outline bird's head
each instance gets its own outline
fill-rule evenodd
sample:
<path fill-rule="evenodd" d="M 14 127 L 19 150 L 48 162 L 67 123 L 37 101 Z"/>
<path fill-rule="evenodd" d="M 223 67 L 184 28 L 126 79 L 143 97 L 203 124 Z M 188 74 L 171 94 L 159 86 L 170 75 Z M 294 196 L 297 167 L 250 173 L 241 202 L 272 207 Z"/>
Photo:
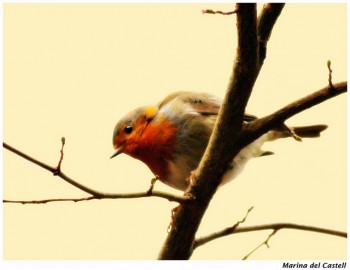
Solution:
<path fill-rule="evenodd" d="M 144 106 L 136 109 L 130 112 L 123 117 L 119 121 L 116 125 L 113 133 L 113 137 L 112 141 L 115 151 L 111 157 L 112 158 L 122 153 L 124 153 L 134 157 L 136 156 L 139 149 L 141 138 L 144 131 L 147 126 L 157 113 L 159 108 L 155 106 Z"/>

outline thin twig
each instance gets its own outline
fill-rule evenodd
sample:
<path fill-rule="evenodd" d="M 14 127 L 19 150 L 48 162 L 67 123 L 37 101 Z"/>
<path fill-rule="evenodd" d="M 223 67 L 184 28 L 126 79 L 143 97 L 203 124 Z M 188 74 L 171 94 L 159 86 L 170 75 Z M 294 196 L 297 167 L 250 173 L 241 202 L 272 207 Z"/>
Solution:
<path fill-rule="evenodd" d="M 191 201 L 191 198 L 180 196 L 159 191 L 154 191 L 150 195 L 147 190 L 146 192 L 121 193 L 100 193 L 96 197 L 95 195 L 88 197 L 79 198 L 59 199 L 55 199 L 33 200 L 8 200 L 4 199 L 2 203 L 7 203 L 30 204 L 43 204 L 51 202 L 69 201 L 76 202 L 91 200 L 112 199 L 132 199 L 136 198 L 157 197 L 180 203 L 183 202 Z"/>
<path fill-rule="evenodd" d="M 3 142 L 3 147 L 8 150 L 14 153 L 31 162 L 53 173 L 55 170 L 56 169 L 36 159 L 9 145 L 7 143 Z"/>
<path fill-rule="evenodd" d="M 208 242 L 224 236 L 232 234 L 238 227 L 240 224 L 244 223 L 249 214 L 253 208 L 254 207 L 252 207 L 248 209 L 246 214 L 244 218 L 241 220 L 235 223 L 234 225 L 223 230 L 218 232 L 216 232 L 207 236 L 199 238 L 195 240 L 193 246 L 193 250 L 198 247 Z"/>
<path fill-rule="evenodd" d="M 243 227 L 237 228 L 232 234 L 241 233 L 254 231 L 269 230 L 294 229 L 299 230 L 308 231 L 326 234 L 340 237 L 347 238 L 347 233 L 345 232 L 334 230 L 326 229 L 318 227 L 312 226 L 303 225 L 291 223 L 274 223 L 272 224 L 268 224 L 255 226 Z"/>
<path fill-rule="evenodd" d="M 22 200 L 3 200 L 3 203 L 9 203 L 28 204 L 44 204 L 52 202 L 73 202 L 88 201 L 96 199 L 100 199 L 93 196 L 89 196 L 91 197 L 78 198 L 56 199 L 35 200 L 30 200 L 26 201 Z"/>
<path fill-rule="evenodd" d="M 159 180 L 159 176 L 157 174 L 155 177 L 151 179 L 151 184 L 147 192 L 148 195 L 151 196 L 153 192 L 154 186 L 157 180 Z"/>
<path fill-rule="evenodd" d="M 282 125 L 282 126 L 289 134 L 289 135 L 297 141 L 301 142 L 302 140 L 302 138 L 296 134 L 293 128 L 288 126 L 285 124 Z"/>
<path fill-rule="evenodd" d="M 321 233 L 340 237 L 347 238 L 347 232 L 338 231 L 312 226 L 303 225 L 291 223 L 275 223 L 271 224 L 266 224 L 262 225 L 250 226 L 234 228 L 235 225 L 224 229 L 206 236 L 199 238 L 195 241 L 194 248 L 201 246 L 209 242 L 225 236 L 241 233 L 268 230 L 273 230 L 273 233 L 270 234 L 266 240 L 246 256 L 247 257 L 255 251 L 264 244 L 268 246 L 268 242 L 272 236 L 276 234 L 279 230 L 286 229 L 292 229 L 306 231 Z"/>
<path fill-rule="evenodd" d="M 180 203 L 187 201 L 190 199 L 184 196 L 180 196 L 159 191 L 152 191 L 152 194 L 148 194 L 148 192 L 130 193 L 106 193 L 95 190 L 83 185 L 64 174 L 61 170 L 57 171 L 57 168 L 48 165 L 34 158 L 11 146 L 4 142 L 3 143 L 3 147 L 8 150 L 37 165 L 53 173 L 58 172 L 54 175 L 61 178 L 72 185 L 81 190 L 91 195 L 93 195 L 94 199 L 122 199 L 133 198 L 154 197 L 158 197 L 166 199 L 170 201 L 174 201 Z M 34 201 L 22 201 L 4 200 L 3 202 L 30 203 Z M 58 201 L 58 199 L 48 199 L 38 203 L 42 203 L 54 201 Z M 69 199 L 72 201 L 82 201 L 86 199 L 78 198 L 76 199 Z"/>
<path fill-rule="evenodd" d="M 220 11 L 216 11 L 209 9 L 204 9 L 203 11 L 202 9 L 202 14 L 217 14 L 226 15 L 230 15 L 234 14 L 238 12 L 238 9 L 232 11 L 226 12 Z"/>
<path fill-rule="evenodd" d="M 333 88 L 332 77 L 331 61 L 329 60 L 327 61 L 327 65 L 329 72 L 329 79 L 328 77 L 329 87 L 332 88 Z"/>
<path fill-rule="evenodd" d="M 61 165 L 64 155 L 63 149 L 65 144 L 65 137 L 62 137 L 61 140 L 62 146 L 60 152 L 61 155 L 60 158 L 58 165 L 56 168 L 55 173 L 54 171 L 54 175 L 58 175 L 60 173 L 61 169 Z"/>
<path fill-rule="evenodd" d="M 278 229 L 274 230 L 268 235 L 267 239 L 260 244 L 250 252 L 241 259 L 243 260 L 247 260 L 250 255 L 251 255 L 262 246 L 265 245 L 266 245 L 267 248 L 269 248 L 269 244 L 268 243 L 272 236 L 276 234 L 278 230 L 276 230 Z"/>

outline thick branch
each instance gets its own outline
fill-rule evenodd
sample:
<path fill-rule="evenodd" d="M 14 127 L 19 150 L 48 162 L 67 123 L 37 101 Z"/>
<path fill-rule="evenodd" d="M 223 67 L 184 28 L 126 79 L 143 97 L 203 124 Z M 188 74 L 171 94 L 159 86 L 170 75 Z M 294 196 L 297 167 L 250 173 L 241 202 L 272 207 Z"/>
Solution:
<path fill-rule="evenodd" d="M 345 232 L 334 230 L 326 229 L 318 227 L 302 225 L 290 223 L 273 223 L 275 224 L 256 225 L 258 226 L 237 227 L 236 224 L 230 227 L 226 228 L 222 230 L 206 236 L 196 239 L 194 246 L 196 248 L 216 239 L 226 236 L 234 234 L 249 232 L 267 230 L 273 230 L 276 232 L 283 229 L 292 229 L 299 230 L 308 231 L 326 234 L 340 237 L 347 238 L 347 233 Z"/>
<path fill-rule="evenodd" d="M 258 30 L 259 52 L 259 70 L 261 68 L 266 57 L 267 46 L 267 42 L 268 42 L 274 26 L 277 20 L 283 9 L 285 4 L 283 3 L 267 3 L 269 4 L 264 4 L 263 8 L 259 16 L 258 21 Z"/>
<path fill-rule="evenodd" d="M 3 142 L 3 147 L 8 150 L 39 166 L 47 170 L 79 189 L 94 196 L 88 198 L 101 199 L 119 199 L 134 198 L 153 197 L 158 197 L 167 199 L 170 201 L 175 201 L 180 203 L 188 200 L 188 198 L 183 196 L 179 196 L 163 192 L 157 191 L 148 192 L 130 193 L 108 193 L 100 192 L 85 186 L 81 184 L 64 174 L 61 170 L 57 170 L 57 168 L 48 165 L 26 154 Z M 5 200 L 2 202 L 10 202 L 27 203 L 31 203 L 28 201 L 19 201 Z M 62 199 L 49 199 L 47 200 L 43 200 L 42 204 L 43 203 L 51 201 L 59 201 Z M 74 201 L 83 201 L 87 199 L 76 198 L 78 199 L 68 199 Z"/>
<path fill-rule="evenodd" d="M 235 154 L 233 150 L 240 133 L 245 108 L 257 76 L 258 64 L 257 19 L 256 8 L 256 4 L 236 4 L 238 38 L 237 53 L 233 72 L 228 85 L 226 96 L 220 110 L 219 115 L 208 146 L 196 172 L 195 172 L 189 194 L 195 198 L 195 202 L 190 204 L 181 204 L 177 210 L 174 216 L 175 229 L 170 231 L 159 255 L 159 259 L 187 259 L 191 256 L 194 237 L 206 209 L 219 183 L 229 161 L 233 158 Z M 231 138 L 227 141 L 223 138 Z"/>
<path fill-rule="evenodd" d="M 237 24 L 238 38 L 237 53 L 234 67 L 227 89 L 225 98 L 219 112 L 218 118 L 207 148 L 197 170 L 197 184 L 192 191 L 197 198 L 200 196 L 207 199 L 212 196 L 221 180 L 221 177 L 226 170 L 229 162 L 235 156 L 234 149 L 238 140 L 242 126 L 245 108 L 253 88 L 257 76 L 258 66 L 258 53 L 257 30 L 256 5 L 250 4 L 237 4 Z"/>
<path fill-rule="evenodd" d="M 220 182 L 229 162 L 238 154 L 241 149 L 274 127 L 282 127 L 284 123 L 280 121 L 338 94 L 338 88 L 326 89 L 326 94 L 316 95 L 311 98 L 301 99 L 305 104 L 296 104 L 295 108 L 290 108 L 290 115 L 283 110 L 277 114 L 273 114 L 270 126 L 268 120 L 259 125 L 260 119 L 254 121 L 246 127 L 242 125 L 244 111 L 254 84 L 267 53 L 261 53 L 269 37 L 274 24 L 284 5 L 275 4 L 267 5 L 259 19 L 259 30 L 257 34 L 256 6 L 252 4 L 237 4 L 236 8 L 237 20 L 238 42 L 237 51 L 234 69 L 228 85 L 227 92 L 219 113 L 218 118 L 207 148 L 199 165 L 192 178 L 189 194 L 196 200 L 190 204 L 181 204 L 174 216 L 175 229 L 169 233 L 160 253 L 159 259 L 189 259 L 193 250 L 194 236 L 206 209 Z M 257 36 L 261 39 L 258 47 Z M 344 88 L 339 92 L 344 92 L 346 84 Z M 268 12 L 272 10 L 277 12 Z"/>

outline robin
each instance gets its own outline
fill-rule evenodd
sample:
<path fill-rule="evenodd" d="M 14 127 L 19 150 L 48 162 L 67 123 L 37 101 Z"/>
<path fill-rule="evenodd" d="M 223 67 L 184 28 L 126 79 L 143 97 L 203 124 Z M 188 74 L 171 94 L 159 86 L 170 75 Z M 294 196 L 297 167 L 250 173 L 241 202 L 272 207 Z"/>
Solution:
<path fill-rule="evenodd" d="M 157 105 L 143 106 L 128 113 L 116 124 L 113 134 L 113 144 L 115 151 L 111 157 L 112 158 L 122 153 L 126 154 L 145 163 L 157 178 L 165 184 L 179 190 L 185 191 L 189 184 L 188 178 L 197 167 L 205 150 L 212 132 L 221 104 L 221 100 L 213 94 L 189 92 L 176 92 L 169 95 Z M 223 177 L 221 185 L 235 178 L 243 168 L 247 161 L 252 158 L 272 154 L 261 149 L 262 145 L 268 141 L 291 136 L 291 133 L 285 130 L 271 130 L 241 150 L 228 166 L 227 171 Z M 324 125 L 316 125 L 312 126 L 296 127 L 292 129 L 299 137 L 320 137 L 320 132 L 328 127 Z M 255 116 L 245 114 L 244 121 L 248 122 L 254 120 Z"/>

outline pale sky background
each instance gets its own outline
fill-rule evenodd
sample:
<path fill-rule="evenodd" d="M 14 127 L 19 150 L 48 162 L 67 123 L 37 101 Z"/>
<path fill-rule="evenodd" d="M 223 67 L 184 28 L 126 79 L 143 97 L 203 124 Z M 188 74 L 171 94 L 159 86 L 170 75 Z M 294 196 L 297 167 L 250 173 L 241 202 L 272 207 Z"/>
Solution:
<path fill-rule="evenodd" d="M 113 126 L 125 113 L 138 106 L 157 102 L 172 91 L 187 90 L 210 92 L 223 98 L 231 71 L 236 45 L 235 16 L 202 15 L 201 9 L 234 10 L 234 4 L 4 4 L 4 124 L 3 137 L 5 142 L 42 161 L 53 166 L 57 165 L 62 136 L 67 137 L 62 171 L 74 179 L 97 190 L 116 193 L 145 191 L 149 186 L 152 174 L 144 164 L 123 154 L 111 160 Z M 240 176 L 217 192 L 198 231 L 198 235 L 205 235 L 232 225 L 244 216 L 248 208 L 255 206 L 243 226 L 280 222 L 289 222 L 347 231 L 346 132 L 346 95 L 342 94 L 289 120 L 288 125 L 328 124 L 329 128 L 317 139 L 306 139 L 301 143 L 289 139 L 267 144 L 263 147 L 277 154 L 251 161 Z M 171 211 L 177 204 L 158 198 L 90 201 L 77 203 L 61 202 L 37 205 L 3 204 L 3 255 L 6 260 L 72 259 L 77 260 L 97 259 L 118 260 L 155 259 L 166 237 Z M 269 43 L 267 58 L 256 84 L 247 108 L 248 113 L 264 116 L 295 100 L 326 86 L 328 82 L 327 59 L 332 61 L 333 83 L 347 80 L 347 57 L 346 4 L 288 4 L 278 20 Z M 79 198 L 87 195 L 44 170 L 4 149 L 4 199 L 35 200 L 54 198 Z M 309 232 L 282 229 L 270 241 L 270 248 L 262 247 L 251 256 L 250 260 L 345 260 L 347 255 L 347 241 L 342 238 Z M 234 235 L 217 240 L 197 249 L 191 257 L 195 260 L 239 260 L 266 239 L 270 231 Z M 156 189 L 182 194 L 157 182 Z"/>

